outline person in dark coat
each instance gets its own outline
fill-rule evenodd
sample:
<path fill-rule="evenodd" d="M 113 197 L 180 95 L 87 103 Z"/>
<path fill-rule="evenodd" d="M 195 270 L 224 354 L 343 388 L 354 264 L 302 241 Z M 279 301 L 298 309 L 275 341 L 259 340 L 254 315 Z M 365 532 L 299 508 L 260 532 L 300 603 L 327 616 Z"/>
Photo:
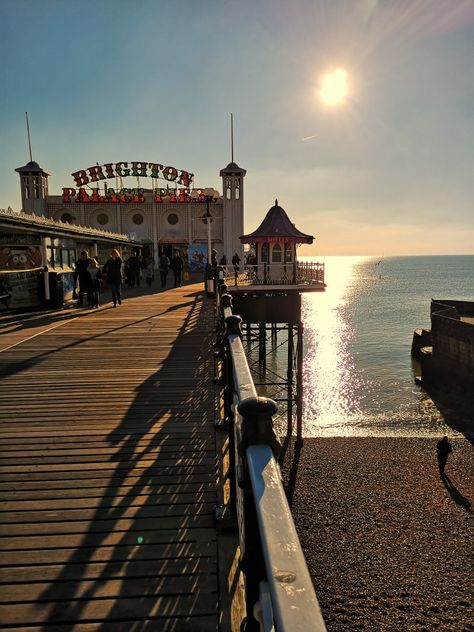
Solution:
<path fill-rule="evenodd" d="M 449 441 L 447 436 L 444 436 L 437 444 L 437 455 L 440 474 L 442 476 L 444 476 L 444 472 L 447 460 L 449 455 L 452 451 L 452 447 Z"/>
<path fill-rule="evenodd" d="M 134 252 L 127 261 L 128 271 L 129 287 L 132 288 L 140 286 L 140 277 L 141 263 L 139 258 Z"/>
<path fill-rule="evenodd" d="M 111 256 L 103 268 L 103 275 L 107 278 L 107 283 L 111 291 L 114 307 L 121 304 L 122 300 L 121 294 L 122 276 L 122 261 L 119 251 L 115 249 L 111 252 Z"/>
<path fill-rule="evenodd" d="M 167 283 L 167 277 L 170 265 L 169 259 L 163 251 L 159 259 L 159 268 L 161 284 L 161 288 L 165 288 Z"/>
<path fill-rule="evenodd" d="M 181 282 L 182 273 L 184 266 L 184 262 L 181 256 L 179 251 L 175 251 L 174 255 L 171 262 L 171 268 L 174 274 L 174 287 L 181 287 Z"/>
<path fill-rule="evenodd" d="M 92 280 L 88 270 L 90 259 L 87 251 L 83 250 L 80 254 L 80 258 L 76 261 L 74 275 L 74 287 L 79 286 L 77 307 L 82 307 L 84 299 L 84 294 L 87 294 L 88 303 L 91 304 L 92 292 Z"/>

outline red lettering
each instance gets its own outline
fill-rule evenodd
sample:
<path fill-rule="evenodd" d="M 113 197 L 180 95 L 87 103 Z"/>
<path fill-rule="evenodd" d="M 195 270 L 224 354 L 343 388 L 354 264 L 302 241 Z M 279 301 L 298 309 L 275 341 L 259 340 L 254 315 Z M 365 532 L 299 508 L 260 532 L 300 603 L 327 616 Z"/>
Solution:
<path fill-rule="evenodd" d="M 163 188 L 155 188 L 154 193 L 154 202 L 157 203 L 162 203 L 163 201 L 163 197 L 167 196 L 168 194 L 168 190 Z"/>
<path fill-rule="evenodd" d="M 132 188 L 133 202 L 136 203 L 144 203 L 146 200 L 144 194 L 144 189 L 142 188 L 134 188 L 133 190 Z"/>
<path fill-rule="evenodd" d="M 126 195 L 131 193 L 131 189 L 127 188 L 122 188 L 119 194 L 119 199 L 121 203 L 127 203 L 131 202 L 132 197 L 131 199 L 130 195 Z"/>
<path fill-rule="evenodd" d="M 87 171 L 81 170 L 71 174 L 73 177 L 77 186 L 80 187 L 85 185 L 89 183 L 89 179 L 86 172 Z"/>
<path fill-rule="evenodd" d="M 189 189 L 182 188 L 180 189 L 179 190 L 179 194 L 178 201 L 181 203 L 187 203 L 191 202 L 190 192 Z"/>
<path fill-rule="evenodd" d="M 103 172 L 101 166 L 97 165 L 98 166 L 89 167 L 88 170 L 90 177 L 92 182 L 97 182 L 97 181 L 106 179 L 106 177 Z"/>
<path fill-rule="evenodd" d="M 169 181 L 173 181 L 177 179 L 178 173 L 176 168 L 167 166 L 169 167 L 165 167 L 163 171 L 163 178 Z"/>
<path fill-rule="evenodd" d="M 193 180 L 194 174 L 190 173 L 186 171 L 180 171 L 178 182 L 178 184 L 181 184 L 188 188 Z"/>
<path fill-rule="evenodd" d="M 119 199 L 116 194 L 114 189 L 105 187 L 105 194 L 109 202 L 114 203 L 119 203 Z"/>
<path fill-rule="evenodd" d="M 76 197 L 76 190 L 72 188 L 64 188 L 62 189 L 63 193 L 62 198 L 63 203 L 69 203 L 73 200 L 70 199 Z"/>
<path fill-rule="evenodd" d="M 89 196 L 83 188 L 80 188 L 77 193 L 76 200 L 78 202 L 87 203 L 85 202 L 90 202 L 91 200 Z"/>

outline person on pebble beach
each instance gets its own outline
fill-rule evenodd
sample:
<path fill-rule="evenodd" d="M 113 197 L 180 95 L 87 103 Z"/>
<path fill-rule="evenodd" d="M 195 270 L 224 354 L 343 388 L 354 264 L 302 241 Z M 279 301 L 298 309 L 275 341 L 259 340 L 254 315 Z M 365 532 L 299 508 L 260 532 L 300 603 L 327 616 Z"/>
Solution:
<path fill-rule="evenodd" d="M 452 447 L 446 435 L 442 439 L 437 442 L 437 455 L 440 474 L 442 476 L 446 475 L 444 471 L 449 454 L 452 452 Z"/>

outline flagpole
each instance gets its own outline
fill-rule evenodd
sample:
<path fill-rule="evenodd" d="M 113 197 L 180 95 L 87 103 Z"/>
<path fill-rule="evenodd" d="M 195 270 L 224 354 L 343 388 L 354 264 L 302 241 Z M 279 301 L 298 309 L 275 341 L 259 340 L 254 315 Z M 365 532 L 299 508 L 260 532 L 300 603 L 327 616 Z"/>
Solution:
<path fill-rule="evenodd" d="M 28 141 L 30 158 L 30 162 L 32 162 L 32 152 L 30 134 L 30 130 L 29 125 L 28 114 L 29 113 L 25 112 L 26 119 L 27 131 Z"/>

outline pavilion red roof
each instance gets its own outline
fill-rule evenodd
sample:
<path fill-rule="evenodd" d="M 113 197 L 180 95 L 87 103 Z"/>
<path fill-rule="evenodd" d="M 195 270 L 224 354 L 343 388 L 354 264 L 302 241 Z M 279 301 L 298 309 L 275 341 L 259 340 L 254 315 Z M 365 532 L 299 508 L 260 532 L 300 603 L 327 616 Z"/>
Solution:
<path fill-rule="evenodd" d="M 256 230 L 249 234 L 240 237 L 241 243 L 258 243 L 271 242 L 294 243 L 304 243 L 309 244 L 313 243 L 314 237 L 311 235 L 305 234 L 298 230 L 290 220 L 283 208 L 278 205 L 278 200 L 275 200 L 275 205 L 270 208 L 261 224 Z"/>

